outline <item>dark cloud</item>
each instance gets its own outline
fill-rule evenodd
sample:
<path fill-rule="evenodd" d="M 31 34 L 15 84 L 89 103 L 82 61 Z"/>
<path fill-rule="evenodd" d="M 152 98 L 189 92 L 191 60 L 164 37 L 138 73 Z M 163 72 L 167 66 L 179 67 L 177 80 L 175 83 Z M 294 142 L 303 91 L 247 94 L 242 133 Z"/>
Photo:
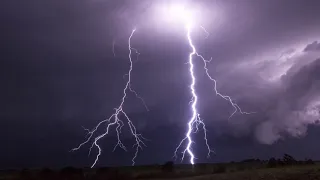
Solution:
<path fill-rule="evenodd" d="M 155 9 L 162 4 L 170 1 L 111 0 L 49 1 L 33 0 L 26 2 L 19 2 L 15 0 L 3 0 L 0 5 L 4 9 L 0 13 L 0 22 L 3 26 L 0 31 L 1 61 L 1 83 L 0 96 L 1 102 L 0 125 L 4 130 L 0 132 L 0 139 L 5 148 L 0 151 L 0 159 L 6 159 L 0 166 L 21 167 L 51 165 L 60 166 L 68 164 L 84 165 L 88 163 L 86 150 L 70 155 L 69 150 L 83 140 L 84 132 L 80 126 L 92 128 L 101 120 L 109 116 L 120 101 L 125 81 L 124 75 L 129 69 L 127 40 L 133 27 L 138 28 L 131 44 L 141 52 L 138 60 L 134 58 L 134 68 L 132 76 L 132 86 L 145 100 L 151 111 L 147 112 L 139 100 L 130 93 L 124 108 L 142 133 L 149 139 L 148 146 L 138 159 L 138 163 L 158 163 L 171 158 L 175 147 L 183 136 L 190 113 L 189 104 L 190 98 L 189 85 L 190 81 L 187 61 L 189 49 L 183 26 L 178 25 L 168 25 L 161 20 L 162 16 L 155 13 Z M 230 104 L 214 94 L 212 82 L 205 76 L 202 60 L 195 60 L 195 72 L 197 76 L 197 91 L 199 95 L 199 110 L 203 119 L 207 123 L 209 142 L 217 149 L 217 154 L 212 161 L 222 161 L 245 158 L 250 155 L 265 157 L 261 152 L 265 149 L 276 149 L 270 155 L 284 152 L 296 143 L 312 145 L 317 134 L 315 128 L 305 142 L 297 142 L 289 137 L 304 137 L 307 133 L 307 129 L 319 121 L 319 71 L 320 55 L 318 39 L 320 31 L 318 1 L 302 1 L 298 0 L 284 1 L 273 0 L 260 2 L 254 1 L 235 1 L 185 1 L 201 12 L 201 23 L 211 35 L 207 39 L 201 28 L 195 29 L 192 35 L 199 51 L 207 58 L 213 57 L 212 62 L 208 65 L 210 74 L 218 80 L 218 91 L 231 96 L 245 111 L 257 112 L 250 115 L 242 115 L 238 113 L 232 118 L 228 119 L 234 109 Z M 114 142 L 114 132 L 100 143 L 106 148 L 103 159 L 108 159 L 108 165 L 130 164 L 131 154 L 119 152 L 115 155 L 111 154 Z M 124 130 L 124 143 L 133 144 L 129 132 Z M 200 156 L 206 152 L 201 142 L 197 144 L 196 150 Z M 274 144 L 269 147 L 257 143 L 255 139 L 264 144 Z M 203 138 L 200 133 L 196 138 L 200 142 Z M 112 50 L 113 41 L 115 45 L 115 58 Z M 229 151 L 239 148 L 239 154 Z M 27 142 L 28 146 L 21 149 L 21 145 Z M 242 143 L 249 147 L 241 149 Z"/>
<path fill-rule="evenodd" d="M 264 112 L 266 115 L 266 119 L 262 120 L 262 123 L 257 126 L 256 133 L 258 140 L 264 143 L 270 144 L 289 135 L 296 137 L 301 137 L 306 134 L 309 125 L 314 125 L 320 118 L 320 95 L 318 91 L 320 85 L 319 82 L 320 75 L 318 70 L 320 64 L 320 60 L 318 59 L 309 64 L 303 66 L 293 74 L 289 73 L 282 77 L 282 84 L 281 91 L 274 95 L 279 98 L 274 102 L 272 104 L 271 108 Z"/>
<path fill-rule="evenodd" d="M 207 109 L 211 109 L 212 113 L 205 119 L 212 119 L 210 125 L 216 126 L 216 131 L 226 134 L 230 134 L 236 137 L 249 136 L 254 135 L 258 141 L 264 144 L 272 144 L 280 140 L 286 140 L 289 136 L 302 138 L 307 134 L 308 126 L 317 125 L 320 118 L 320 95 L 317 89 L 319 89 L 319 61 L 320 53 L 306 52 L 303 49 L 309 45 L 306 44 L 301 51 L 298 49 L 289 48 L 274 59 L 238 62 L 233 66 L 234 72 L 226 72 L 227 76 L 224 76 L 226 82 L 231 82 L 232 86 L 228 83 L 220 83 L 223 91 L 231 95 L 242 108 L 247 111 L 254 111 L 258 113 L 250 115 L 242 116 L 238 114 L 230 120 L 226 121 L 228 113 L 226 113 L 226 109 L 231 108 L 229 103 L 224 109 L 224 113 L 218 108 L 225 107 L 217 98 L 213 101 L 207 102 Z M 216 123 L 226 123 L 227 125 L 222 128 Z M 214 104 L 219 103 L 219 107 L 214 106 Z M 221 114 L 227 115 L 222 117 L 220 121 Z M 216 114 L 214 109 L 218 109 Z M 209 93 L 205 93 L 207 97 Z"/>
<path fill-rule="evenodd" d="M 320 118 L 319 114 L 320 110 L 319 108 L 320 103 L 319 101 L 320 95 L 317 89 L 320 87 L 319 81 L 320 79 L 320 75 L 318 70 L 320 66 L 320 59 L 319 59 L 303 67 L 295 74 L 289 79 L 285 79 L 289 82 L 286 83 L 285 91 L 283 95 L 285 97 L 281 101 L 280 106 L 282 106 L 277 108 L 284 111 L 282 112 L 278 112 L 283 114 L 286 122 L 284 126 L 285 126 L 287 132 L 294 136 L 302 135 L 306 133 L 307 127 L 308 125 L 313 124 Z M 279 116 L 278 119 L 282 119 Z"/>

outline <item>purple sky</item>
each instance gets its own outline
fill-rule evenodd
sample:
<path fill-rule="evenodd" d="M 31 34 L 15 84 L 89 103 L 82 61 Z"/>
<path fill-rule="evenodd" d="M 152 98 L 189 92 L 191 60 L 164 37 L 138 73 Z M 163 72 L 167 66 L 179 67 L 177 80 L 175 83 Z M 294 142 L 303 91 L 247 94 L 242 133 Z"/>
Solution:
<path fill-rule="evenodd" d="M 112 113 L 114 107 L 119 104 L 125 82 L 123 76 L 129 68 L 127 40 L 133 27 L 138 27 L 131 45 L 140 51 L 139 60 L 134 60 L 132 86 L 145 100 L 150 110 L 146 112 L 139 100 L 130 95 L 125 108 L 139 130 L 151 141 L 147 143 L 148 147 L 138 157 L 137 164 L 163 163 L 171 158 L 175 149 L 186 129 L 186 122 L 190 115 L 190 109 L 188 104 L 190 100 L 187 58 L 190 51 L 185 34 L 185 29 L 181 26 L 164 24 L 160 15 L 155 15 L 154 10 L 163 1 L 119 0 L 83 0 L 77 1 L 33 0 L 22 2 L 14 0 L 3 0 L 0 4 L 3 9 L 0 13 L 0 22 L 3 27 L 0 31 L 1 58 L 0 121 L 0 140 L 4 147 L 0 151 L 0 168 L 47 166 L 63 166 L 68 165 L 89 166 L 95 156 L 87 157 L 87 147 L 78 152 L 69 154 L 69 150 L 84 140 L 85 133 L 81 126 L 91 128 Z M 199 96 L 199 110 L 207 125 L 209 142 L 217 154 L 210 159 L 206 159 L 204 154 L 206 149 L 202 141 L 201 133 L 195 137 L 198 141 L 195 148 L 199 162 L 211 162 L 239 160 L 252 157 L 267 158 L 280 155 L 286 152 L 300 158 L 309 157 L 319 159 L 320 146 L 315 142 L 320 133 L 316 126 L 319 122 L 320 94 L 320 43 L 319 2 L 310 0 L 271 0 L 258 2 L 254 0 L 240 1 L 236 0 L 222 1 L 194 1 L 189 0 L 188 4 L 202 12 L 199 21 L 211 35 L 206 39 L 201 27 L 193 32 L 192 36 L 199 52 L 205 56 L 213 59 L 209 66 L 210 74 L 218 80 L 218 91 L 229 95 L 246 111 L 256 111 L 255 115 L 245 115 L 237 114 L 232 118 L 227 120 L 233 110 L 232 106 L 214 94 L 212 83 L 204 75 L 203 64 L 199 59 L 195 61 L 195 71 L 199 81 L 196 86 Z M 132 148 L 127 154 L 121 151 L 111 152 L 115 143 L 114 134 L 100 141 L 105 150 L 98 165 L 129 165 L 134 152 Z M 128 133 L 124 132 L 124 141 L 130 147 L 133 142 Z M 116 57 L 113 56 L 112 47 L 114 41 Z"/>

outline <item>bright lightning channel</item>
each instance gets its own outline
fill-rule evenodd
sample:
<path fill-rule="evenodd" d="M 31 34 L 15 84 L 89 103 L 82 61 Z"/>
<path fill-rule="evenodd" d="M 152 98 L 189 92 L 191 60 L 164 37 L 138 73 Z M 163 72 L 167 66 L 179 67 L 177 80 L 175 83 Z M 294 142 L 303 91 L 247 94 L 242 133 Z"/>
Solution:
<path fill-rule="evenodd" d="M 89 153 L 90 154 L 93 147 L 96 147 L 98 150 L 98 154 L 97 154 L 94 162 L 91 167 L 94 167 L 98 161 L 101 154 L 102 150 L 98 143 L 100 139 L 104 137 L 109 134 L 109 131 L 112 126 L 117 126 L 115 127 L 117 138 L 117 143 L 114 148 L 113 151 L 118 147 L 122 148 L 125 152 L 127 149 L 121 140 L 120 136 L 123 125 L 124 127 L 124 122 L 120 119 L 120 115 L 124 116 L 124 117 L 127 122 L 129 128 L 136 142 L 133 146 L 136 150 L 133 158 L 132 159 L 132 165 L 136 164 L 135 163 L 135 159 L 137 158 L 139 150 L 146 146 L 143 140 L 146 140 L 142 135 L 138 133 L 136 128 L 125 111 L 123 109 L 125 102 L 126 97 L 127 99 L 127 92 L 129 91 L 135 95 L 136 97 L 140 99 L 147 110 L 148 108 L 146 104 L 142 98 L 137 94 L 137 92 L 132 89 L 131 84 L 131 74 L 133 69 L 132 52 L 133 51 L 139 54 L 138 50 L 131 47 L 131 40 L 136 30 L 137 29 L 133 29 L 128 40 L 129 57 L 130 65 L 129 72 L 125 75 L 129 77 L 123 90 L 123 96 L 120 105 L 116 108 L 114 113 L 108 118 L 98 123 L 92 130 L 86 129 L 88 138 L 82 143 L 77 147 L 72 149 L 72 151 L 78 150 L 83 146 L 93 140 L 93 142 L 90 148 Z M 93 139 L 93 138 L 93 136 L 102 124 L 108 124 L 104 133 L 97 136 Z"/>
<path fill-rule="evenodd" d="M 187 37 L 189 45 L 192 50 L 189 56 L 188 65 L 189 63 L 189 71 L 191 79 L 190 89 L 192 97 L 191 102 L 192 115 L 188 123 L 188 130 L 185 136 L 181 141 L 177 147 L 174 153 L 174 157 L 177 158 L 177 153 L 180 148 L 185 141 L 187 141 L 187 146 L 182 152 L 182 156 L 181 161 L 183 161 L 186 151 L 190 157 L 190 162 L 193 166 L 194 162 L 195 156 L 192 150 L 192 145 L 193 141 L 190 133 L 197 133 L 199 129 L 199 125 L 201 125 L 203 129 L 204 133 L 204 138 L 206 146 L 208 150 L 207 157 L 209 158 L 211 153 L 214 152 L 210 147 L 208 143 L 207 134 L 207 130 L 204 121 L 201 119 L 197 109 L 198 97 L 195 89 L 196 79 L 194 71 L 194 65 L 193 61 L 195 56 L 199 57 L 204 63 L 204 69 L 208 78 L 212 81 L 215 93 L 222 98 L 230 102 L 234 109 L 234 112 L 230 115 L 229 120 L 238 110 L 242 114 L 250 114 L 255 112 L 243 112 L 239 105 L 234 102 L 230 96 L 224 95 L 220 93 L 217 89 L 217 81 L 209 74 L 208 70 L 207 65 L 212 59 L 206 60 L 203 56 L 198 53 L 196 48 L 192 40 L 191 36 L 192 28 L 191 24 L 187 24 Z M 202 26 L 200 26 L 207 36 L 206 35 L 206 39 L 209 35 L 208 31 Z"/>

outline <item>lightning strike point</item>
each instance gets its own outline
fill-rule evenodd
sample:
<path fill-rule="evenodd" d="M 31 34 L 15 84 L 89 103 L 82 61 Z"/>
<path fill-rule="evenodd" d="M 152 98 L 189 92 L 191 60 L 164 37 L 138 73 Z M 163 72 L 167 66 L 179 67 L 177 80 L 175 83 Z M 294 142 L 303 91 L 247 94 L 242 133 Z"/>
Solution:
<path fill-rule="evenodd" d="M 192 29 L 191 24 L 186 25 L 187 33 L 186 35 L 188 40 L 189 45 L 192 50 L 189 56 L 188 63 L 189 67 L 189 71 L 191 80 L 190 88 L 191 96 L 191 100 L 188 105 L 191 105 L 192 115 L 187 124 L 188 129 L 185 137 L 181 140 L 174 153 L 174 158 L 177 159 L 177 155 L 178 151 L 185 142 L 185 140 L 187 144 L 185 148 L 182 152 L 181 163 L 184 159 L 186 151 L 190 157 L 189 162 L 193 165 L 196 158 L 192 150 L 192 145 L 194 142 L 191 135 L 192 133 L 196 133 L 199 131 L 199 127 L 201 124 L 204 134 L 204 138 L 206 146 L 208 151 L 207 158 L 210 158 L 210 154 L 215 152 L 210 148 L 207 137 L 207 131 L 206 126 L 204 122 L 200 117 L 200 115 L 197 109 L 198 97 L 195 88 L 196 81 L 196 77 L 194 71 L 194 66 L 193 62 L 195 57 L 199 58 L 203 61 L 204 65 L 204 69 L 207 76 L 209 80 L 213 82 L 213 88 L 216 95 L 219 96 L 230 103 L 234 107 L 234 112 L 230 115 L 229 120 L 238 110 L 242 114 L 251 114 L 256 112 L 243 112 L 239 105 L 234 102 L 230 96 L 224 95 L 220 93 L 217 89 L 217 81 L 210 75 L 207 67 L 207 63 L 211 63 L 212 59 L 206 60 L 203 56 L 198 53 L 196 48 L 192 41 L 191 34 Z M 200 26 L 206 34 L 206 39 L 210 35 L 204 27 Z"/>

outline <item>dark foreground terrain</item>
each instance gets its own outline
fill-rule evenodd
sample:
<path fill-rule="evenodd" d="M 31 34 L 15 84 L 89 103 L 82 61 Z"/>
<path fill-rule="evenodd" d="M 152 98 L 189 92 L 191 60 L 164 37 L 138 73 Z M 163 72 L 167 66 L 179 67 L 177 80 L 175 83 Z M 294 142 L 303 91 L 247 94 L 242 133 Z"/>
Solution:
<path fill-rule="evenodd" d="M 254 159 L 250 159 L 239 162 L 235 162 L 219 164 L 207 164 L 185 165 L 174 165 L 172 161 L 162 165 L 138 166 L 133 167 L 109 168 L 99 168 L 93 169 L 87 168 L 81 169 L 70 167 L 57 170 L 47 169 L 48 168 L 30 170 L 26 169 L 18 171 L 16 170 L 6 170 L 0 171 L 0 180 L 42 180 L 40 179 L 47 180 L 133 180 L 137 179 L 146 180 L 169 180 L 174 179 L 197 180 L 265 180 L 320 180 L 320 163 L 311 160 L 297 161 L 287 154 L 281 159 L 276 159 L 272 158 L 267 161 L 262 161 Z"/>

